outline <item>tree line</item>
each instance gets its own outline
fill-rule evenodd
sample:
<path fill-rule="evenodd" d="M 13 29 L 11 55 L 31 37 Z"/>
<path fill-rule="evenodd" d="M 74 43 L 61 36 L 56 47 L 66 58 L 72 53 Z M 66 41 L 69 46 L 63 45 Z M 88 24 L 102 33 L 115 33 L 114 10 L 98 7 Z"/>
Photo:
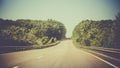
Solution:
<path fill-rule="evenodd" d="M 77 25 L 76 26 L 74 29 L 72 35 L 73 33 L 72 37 L 73 41 L 76 45 L 80 47 L 81 46 L 92 46 L 107 47 L 111 47 L 120 48 L 120 13 L 117 14 L 119 15 L 117 15 L 115 20 L 102 20 L 98 21 L 90 20 L 85 20 L 81 22 Z"/>
<path fill-rule="evenodd" d="M 8 20 L 0 19 L 0 44 L 1 46 L 10 45 L 21 45 L 19 46 L 24 45 L 22 46 L 27 45 L 43 45 L 55 42 L 55 41 L 60 40 L 64 38 L 65 38 L 66 29 L 64 25 L 61 22 L 50 19 L 46 20 L 47 21 L 39 20 L 35 20 L 23 19 L 19 19 L 15 21 L 11 20 Z"/>

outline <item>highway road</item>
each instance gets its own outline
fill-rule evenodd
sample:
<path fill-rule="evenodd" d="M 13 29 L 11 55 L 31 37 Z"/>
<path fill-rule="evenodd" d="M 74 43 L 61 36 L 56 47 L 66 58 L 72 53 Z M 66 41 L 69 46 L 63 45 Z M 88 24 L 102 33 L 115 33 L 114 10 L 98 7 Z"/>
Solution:
<path fill-rule="evenodd" d="M 55 46 L 43 49 L 30 50 L 26 51 L 14 52 L 10 53 L 0 54 L 0 68 L 117 68 L 117 67 L 106 61 L 101 58 L 98 57 L 90 53 L 84 51 L 75 47 L 72 42 L 71 40 L 64 40 L 60 42 L 61 43 Z"/>

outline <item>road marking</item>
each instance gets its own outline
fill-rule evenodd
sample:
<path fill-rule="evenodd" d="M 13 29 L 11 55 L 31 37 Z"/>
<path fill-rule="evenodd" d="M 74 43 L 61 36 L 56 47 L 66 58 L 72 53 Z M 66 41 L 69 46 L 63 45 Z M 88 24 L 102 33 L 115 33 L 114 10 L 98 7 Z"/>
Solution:
<path fill-rule="evenodd" d="M 43 57 L 44 56 L 41 56 L 37 57 L 37 59 L 39 59 Z M 18 66 L 14 66 L 13 68 L 20 68 Z"/>
<path fill-rule="evenodd" d="M 102 61 L 115 68 L 120 68 L 115 65 L 105 60 L 104 60 L 101 58 L 90 53 L 83 51 L 83 52 L 92 56 Z"/>
<path fill-rule="evenodd" d="M 118 61 L 120 62 L 120 59 L 119 59 L 112 57 L 106 55 L 96 52 L 92 51 L 95 53 L 108 58 L 113 60 Z"/>
<path fill-rule="evenodd" d="M 44 56 L 41 56 L 37 57 L 37 59 L 39 59 L 43 57 Z"/>
<path fill-rule="evenodd" d="M 14 66 L 13 68 L 18 68 L 18 66 Z"/>

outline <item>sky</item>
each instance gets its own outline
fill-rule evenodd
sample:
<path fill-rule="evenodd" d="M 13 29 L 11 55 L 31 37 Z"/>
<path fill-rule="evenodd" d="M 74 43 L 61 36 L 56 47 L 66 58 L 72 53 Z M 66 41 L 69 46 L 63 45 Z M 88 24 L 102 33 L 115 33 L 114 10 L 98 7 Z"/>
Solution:
<path fill-rule="evenodd" d="M 119 11 L 120 13 L 120 1 L 118 0 L 0 0 L 0 18 L 7 19 L 15 20 L 20 19 L 27 19 L 40 20 L 44 20 L 51 19 L 59 21 L 64 24 L 67 30 L 67 34 L 66 35 L 67 37 L 71 37 L 72 33 L 73 30 L 75 26 L 83 20 L 89 19 L 90 20 L 100 20 L 115 19 L 115 14 L 116 16 Z"/>

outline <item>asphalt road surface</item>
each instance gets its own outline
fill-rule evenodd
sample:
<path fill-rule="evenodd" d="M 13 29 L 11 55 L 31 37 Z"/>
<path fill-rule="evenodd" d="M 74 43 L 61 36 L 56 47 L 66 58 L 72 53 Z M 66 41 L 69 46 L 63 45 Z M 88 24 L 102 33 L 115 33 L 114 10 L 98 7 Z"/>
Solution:
<path fill-rule="evenodd" d="M 61 43 L 55 46 L 43 49 L 32 50 L 16 52 L 1 54 L 0 55 L 0 68 L 115 68 L 115 66 L 104 60 L 103 60 L 100 58 L 89 53 L 79 49 L 74 46 L 71 40 L 63 40 L 65 41 L 61 41 Z"/>

